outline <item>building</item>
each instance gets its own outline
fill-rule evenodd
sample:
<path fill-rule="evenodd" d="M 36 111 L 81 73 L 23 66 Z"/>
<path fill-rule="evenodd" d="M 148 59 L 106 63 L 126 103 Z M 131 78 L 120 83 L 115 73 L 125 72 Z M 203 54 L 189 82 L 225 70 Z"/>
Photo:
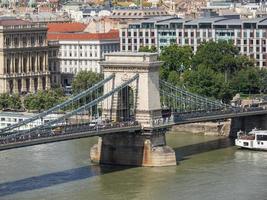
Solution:
<path fill-rule="evenodd" d="M 47 34 L 47 27 L 42 24 L 35 24 L 23 20 L 11 18 L 0 18 L 0 50 L 1 48 L 0 59 L 1 64 L 0 71 L 0 93 L 12 93 L 35 92 L 38 90 L 45 90 L 51 88 L 51 80 L 50 82 L 51 74 L 48 65 L 48 53 L 49 49 L 46 38 Z"/>
<path fill-rule="evenodd" d="M 102 70 L 100 67 L 99 62 L 103 60 L 105 53 L 119 51 L 119 32 L 115 30 L 111 30 L 105 33 L 92 33 L 84 32 L 86 25 L 79 23 L 62 23 L 58 24 L 48 24 L 48 36 L 49 44 L 53 42 L 58 43 L 59 47 L 59 52 L 58 57 L 59 65 L 61 73 L 61 82 L 63 86 L 67 86 L 71 84 L 74 75 L 78 72 L 82 70 L 97 72 L 101 72 Z"/>
<path fill-rule="evenodd" d="M 161 17 L 170 16 L 168 12 L 163 9 L 159 8 L 147 7 L 149 8 L 143 7 L 128 7 L 126 8 L 120 7 L 112 10 L 112 15 L 110 16 L 110 20 L 111 19 L 118 22 L 121 26 L 121 27 L 130 22 L 144 20 L 144 19 L 148 19 L 152 17 Z"/>
<path fill-rule="evenodd" d="M 28 119 L 32 117 L 37 114 L 32 113 L 18 112 L 0 112 L 0 128 L 4 128 L 8 126 L 16 124 L 20 122 Z M 20 126 L 20 130 L 24 130 L 32 128 L 48 122 L 52 120 L 58 119 L 60 117 L 64 115 L 62 114 L 50 114 L 42 118 L 38 119 L 28 124 L 21 127 Z"/>
<path fill-rule="evenodd" d="M 203 42 L 211 40 L 215 41 L 222 40 L 232 41 L 237 46 L 241 53 L 255 59 L 257 66 L 267 68 L 267 18 L 246 19 L 219 17 L 193 19 L 182 19 L 175 17 L 167 17 L 165 18 L 154 18 L 134 23 L 129 24 L 127 28 L 122 28 L 120 31 L 120 47 L 122 51 L 138 51 L 141 46 L 156 46 L 159 50 L 171 44 L 186 45 L 190 45 L 195 53 L 199 45 Z"/>

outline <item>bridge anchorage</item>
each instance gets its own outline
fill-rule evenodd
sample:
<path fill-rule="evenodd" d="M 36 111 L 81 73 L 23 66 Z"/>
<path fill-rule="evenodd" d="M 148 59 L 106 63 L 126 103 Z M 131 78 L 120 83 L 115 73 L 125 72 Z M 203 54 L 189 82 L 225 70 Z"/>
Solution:
<path fill-rule="evenodd" d="M 191 93 L 159 79 L 159 68 L 161 64 L 156 53 L 126 53 L 118 52 L 106 55 L 106 60 L 100 63 L 104 73 L 104 79 L 86 90 L 70 98 L 64 102 L 34 116 L 4 128 L 0 129 L 0 150 L 8 149 L 86 137 L 99 136 L 98 143 L 93 146 L 90 151 L 91 161 L 102 164 L 145 166 L 163 166 L 176 165 L 176 159 L 174 150 L 166 145 L 165 134 L 167 129 L 174 125 L 232 118 L 238 122 L 234 128 L 236 133 L 240 128 L 244 130 L 246 126 L 261 128 L 267 128 L 266 118 L 267 110 L 259 108 L 244 109 L 232 106 Z M 257 120 L 250 120 L 256 116 Z"/>

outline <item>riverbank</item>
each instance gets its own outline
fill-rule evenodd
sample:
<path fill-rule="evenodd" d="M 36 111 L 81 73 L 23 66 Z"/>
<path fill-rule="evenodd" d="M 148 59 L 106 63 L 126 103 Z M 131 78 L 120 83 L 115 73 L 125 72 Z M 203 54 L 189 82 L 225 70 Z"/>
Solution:
<path fill-rule="evenodd" d="M 227 121 L 219 122 L 211 122 L 195 123 L 180 125 L 174 126 L 171 130 L 172 132 L 185 133 L 189 133 L 202 135 L 217 136 L 223 136 L 228 137 L 230 133 L 231 121 L 232 120 L 225 120 Z"/>

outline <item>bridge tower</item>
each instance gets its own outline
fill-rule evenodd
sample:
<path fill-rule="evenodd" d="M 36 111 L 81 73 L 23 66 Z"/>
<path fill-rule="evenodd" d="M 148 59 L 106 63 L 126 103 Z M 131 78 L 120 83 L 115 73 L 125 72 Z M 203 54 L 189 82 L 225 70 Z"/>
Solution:
<path fill-rule="evenodd" d="M 99 138 L 98 144 L 94 145 L 91 150 L 90 155 L 92 161 L 104 164 L 135 165 L 136 166 L 161 166 L 176 165 L 175 152 L 170 147 L 166 146 L 165 131 L 161 130 L 155 130 L 152 123 L 156 121 L 161 117 L 161 108 L 159 88 L 159 69 L 162 62 L 158 61 L 158 53 L 135 53 L 118 52 L 106 55 L 105 61 L 100 63 L 104 73 L 105 78 L 115 73 L 114 81 L 104 86 L 104 94 L 108 93 L 113 88 L 128 80 L 139 73 L 139 78 L 130 85 L 103 102 L 103 117 L 117 122 L 135 120 L 139 122 L 142 127 L 142 131 L 137 133 L 127 133 L 108 135 L 103 136 Z"/>

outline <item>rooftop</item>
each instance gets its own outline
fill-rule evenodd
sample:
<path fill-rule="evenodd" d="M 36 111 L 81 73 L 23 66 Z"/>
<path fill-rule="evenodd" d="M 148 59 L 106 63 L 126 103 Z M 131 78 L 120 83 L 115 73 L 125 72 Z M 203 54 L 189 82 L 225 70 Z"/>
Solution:
<path fill-rule="evenodd" d="M 0 26 L 10 26 L 23 25 L 27 25 L 31 24 L 31 22 L 19 19 L 11 19 L 13 18 L 7 19 L 3 18 L 1 19 L 0 17 Z"/>
<path fill-rule="evenodd" d="M 86 32 L 80 33 L 48 33 L 47 37 L 49 41 L 50 40 L 110 40 L 119 39 L 119 31 L 111 30 L 110 32 L 104 33 L 84 33 Z"/>
<path fill-rule="evenodd" d="M 48 33 L 69 33 L 80 32 L 84 31 L 84 29 L 88 26 L 85 24 L 76 22 L 74 23 L 48 23 Z"/>

